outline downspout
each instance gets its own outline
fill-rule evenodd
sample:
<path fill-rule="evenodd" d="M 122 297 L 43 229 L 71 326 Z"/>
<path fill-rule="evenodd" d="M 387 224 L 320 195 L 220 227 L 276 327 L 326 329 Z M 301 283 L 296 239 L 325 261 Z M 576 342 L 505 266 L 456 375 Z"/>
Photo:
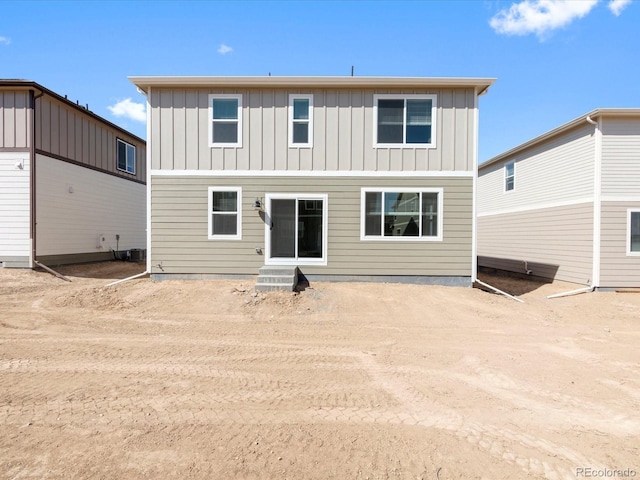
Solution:
<path fill-rule="evenodd" d="M 146 132 L 146 181 L 147 179 L 146 188 L 146 234 L 147 239 L 146 266 L 146 273 L 151 274 L 151 214 L 151 176 L 152 158 L 151 154 L 152 150 L 151 121 L 152 116 L 151 111 L 150 99 L 151 95 L 151 88 L 149 85 L 146 92 L 138 88 L 139 93 L 145 94 L 146 98 L 147 119 Z"/>
<path fill-rule="evenodd" d="M 594 133 L 594 180 L 593 213 L 593 257 L 591 287 L 593 291 L 600 286 L 601 242 L 601 212 L 602 208 L 601 204 L 602 172 L 602 120 L 600 116 L 595 122 L 588 114 L 585 119 L 588 123 L 595 126 Z"/>
<path fill-rule="evenodd" d="M 471 281 L 472 285 L 478 281 L 477 274 L 478 265 L 477 264 L 477 189 L 478 177 L 479 123 L 479 96 L 484 95 L 489 90 L 488 86 L 478 93 L 477 87 L 474 91 L 474 132 L 472 160 L 473 166 L 472 193 L 472 250 Z"/>
<path fill-rule="evenodd" d="M 37 226 L 36 217 L 36 100 L 45 94 L 41 90 L 37 96 L 34 90 L 29 90 L 29 98 L 32 118 L 31 121 L 30 163 L 30 225 L 31 249 L 30 268 L 34 268 L 36 257 L 36 230 Z"/>

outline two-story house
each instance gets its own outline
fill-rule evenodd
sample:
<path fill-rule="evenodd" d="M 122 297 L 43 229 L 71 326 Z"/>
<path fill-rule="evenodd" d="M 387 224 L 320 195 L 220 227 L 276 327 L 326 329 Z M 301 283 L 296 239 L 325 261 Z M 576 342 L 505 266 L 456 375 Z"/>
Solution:
<path fill-rule="evenodd" d="M 87 106 L 74 102 L 30 80 L 0 80 L 0 267 L 33 268 L 36 261 L 51 265 L 112 259 L 134 249 L 144 250 L 146 242 L 146 142 L 90 111 Z"/>
<path fill-rule="evenodd" d="M 594 288 L 640 287 L 640 109 L 617 109 L 605 108 L 592 111 L 497 156 L 479 166 L 478 195 L 478 250 L 480 266 L 584 284 Z"/>
<path fill-rule="evenodd" d="M 146 94 L 148 111 L 148 269 L 153 277 L 213 278 L 223 276 L 254 276 L 262 266 L 297 266 L 308 279 L 406 281 L 470 286 L 475 276 L 475 185 L 477 173 L 478 99 L 495 80 L 482 78 L 307 77 L 131 77 L 131 81 Z"/>

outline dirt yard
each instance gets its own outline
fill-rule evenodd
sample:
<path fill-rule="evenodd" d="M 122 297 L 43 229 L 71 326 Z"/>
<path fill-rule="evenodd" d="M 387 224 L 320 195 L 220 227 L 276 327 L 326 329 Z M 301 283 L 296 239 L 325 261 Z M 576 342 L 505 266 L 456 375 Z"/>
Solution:
<path fill-rule="evenodd" d="M 250 281 L 152 281 L 142 278 L 106 288 L 108 282 L 143 271 L 141 265 L 116 262 L 58 269 L 72 280 L 71 284 L 44 272 L 0 269 L 0 478 L 79 479 L 492 479 L 640 478 L 640 293 L 592 293 L 550 300 L 547 295 L 577 288 L 570 284 L 546 284 L 486 276 L 482 280 L 521 296 L 525 304 L 475 289 L 388 284 L 316 283 L 299 294 L 284 293 L 256 294 Z"/>

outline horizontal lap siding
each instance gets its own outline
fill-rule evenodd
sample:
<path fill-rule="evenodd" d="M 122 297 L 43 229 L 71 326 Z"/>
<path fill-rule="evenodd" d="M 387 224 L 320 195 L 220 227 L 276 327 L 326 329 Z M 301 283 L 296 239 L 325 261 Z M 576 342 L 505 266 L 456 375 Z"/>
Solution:
<path fill-rule="evenodd" d="M 12 153 L 0 152 L 0 262 L 8 263 L 21 259 L 21 266 L 29 266 L 31 244 L 30 237 L 30 169 L 29 154 L 20 152 Z M 23 165 L 21 169 L 16 165 Z"/>
<path fill-rule="evenodd" d="M 225 170 L 374 171 L 472 171 L 474 158 L 475 114 L 473 89 L 385 90 L 344 90 L 256 89 L 247 90 L 179 89 L 152 89 L 149 96 L 151 115 L 151 168 L 166 170 Z M 435 132 L 436 148 L 374 148 L 373 102 L 374 95 L 384 93 L 415 94 L 433 93 L 437 95 L 436 128 Z M 233 93 L 242 95 L 243 111 L 242 115 L 243 139 L 241 148 L 209 148 L 209 93 Z M 313 148 L 288 148 L 288 108 L 289 94 L 313 94 Z"/>
<path fill-rule="evenodd" d="M 551 204 L 593 198 L 595 147 L 593 136 L 593 127 L 585 122 L 585 126 L 576 128 L 540 145 L 527 149 L 491 166 L 479 169 L 478 188 L 478 213 L 506 213 L 509 209 L 542 207 Z M 511 161 L 515 161 L 515 188 L 505 193 L 504 165 Z"/>
<path fill-rule="evenodd" d="M 602 186 L 602 196 L 613 196 L 617 197 L 626 196 L 640 197 L 640 118 L 623 118 L 617 119 L 605 117 L 603 121 Z"/>
<path fill-rule="evenodd" d="M 478 253 L 480 266 L 495 268 L 525 273 L 524 260 L 535 265 L 527 265 L 534 275 L 585 284 L 590 281 L 592 273 L 593 243 L 593 203 L 588 203 L 561 207 L 547 208 L 507 214 L 482 216 L 478 217 Z"/>
<path fill-rule="evenodd" d="M 117 247 L 121 250 L 146 247 L 146 222 L 145 185 L 124 180 L 120 178 L 40 155 L 37 155 L 36 202 L 37 228 L 37 256 L 43 256 L 109 252 Z M 99 235 L 104 235 L 104 242 L 99 242 Z M 120 241 L 116 241 L 116 234 L 120 235 Z"/>
<path fill-rule="evenodd" d="M 256 198 L 264 199 L 266 193 L 328 194 L 328 266 L 301 266 L 305 274 L 356 275 L 412 275 L 471 276 L 471 246 L 472 178 L 437 178 L 427 179 L 405 178 L 388 179 L 380 178 L 266 177 L 152 177 L 151 251 L 151 264 L 153 273 L 255 274 L 264 263 L 264 257 L 256 253 L 255 248 L 265 246 L 265 225 L 259 214 L 252 206 Z M 416 242 L 360 241 L 360 209 L 361 187 L 444 187 L 444 242 Z M 207 206 L 207 190 L 208 186 L 231 186 L 242 187 L 243 206 L 242 241 L 207 240 L 208 215 Z"/>
<path fill-rule="evenodd" d="M 633 202 L 603 202 L 602 207 L 601 238 L 601 262 L 600 287 L 640 287 L 640 256 L 627 256 L 628 208 L 640 209 L 640 201 Z"/>

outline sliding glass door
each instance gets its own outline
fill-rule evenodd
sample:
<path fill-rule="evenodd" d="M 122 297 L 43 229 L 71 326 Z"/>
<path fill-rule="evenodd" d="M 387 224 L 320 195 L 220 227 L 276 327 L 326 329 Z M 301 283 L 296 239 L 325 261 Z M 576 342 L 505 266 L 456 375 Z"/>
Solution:
<path fill-rule="evenodd" d="M 326 195 L 313 196 L 301 195 L 274 195 L 267 195 L 267 263 L 276 264 L 326 264 Z"/>

